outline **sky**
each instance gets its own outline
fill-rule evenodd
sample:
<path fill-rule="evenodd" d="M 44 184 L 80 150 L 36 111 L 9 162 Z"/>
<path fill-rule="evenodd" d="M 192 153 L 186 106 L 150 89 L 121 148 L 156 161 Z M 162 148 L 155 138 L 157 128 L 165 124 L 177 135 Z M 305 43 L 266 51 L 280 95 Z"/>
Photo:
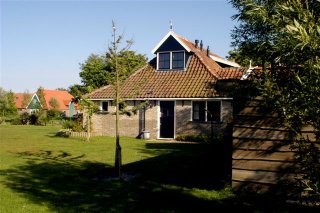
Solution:
<path fill-rule="evenodd" d="M 158 0 L 140 1 L 82 0 L 39 0 L 35 1 L 25 0 L 0 0 L 1 14 L 1 56 L 0 87 L 15 92 L 35 92 L 39 85 L 47 89 L 66 88 L 74 84 L 82 84 L 79 76 L 80 66 L 92 53 L 99 54 L 105 53 L 112 39 L 112 20 L 116 23 L 117 33 L 122 34 L 126 40 L 133 39 L 134 43 L 131 49 L 147 56 L 150 61 L 155 56 L 150 52 L 168 32 L 171 19 L 173 26 L 173 31 L 191 41 L 196 39 L 203 40 L 204 47 L 209 46 L 211 51 L 223 57 L 228 56 L 228 51 L 232 50 L 230 32 L 237 23 L 230 17 L 237 12 L 226 0 L 189 1 L 185 0 L 162 1 Z"/>

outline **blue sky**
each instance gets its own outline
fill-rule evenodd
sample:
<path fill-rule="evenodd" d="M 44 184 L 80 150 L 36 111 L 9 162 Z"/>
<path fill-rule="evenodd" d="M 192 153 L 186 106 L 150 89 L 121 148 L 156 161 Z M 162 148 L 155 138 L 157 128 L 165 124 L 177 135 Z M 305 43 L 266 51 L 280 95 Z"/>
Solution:
<path fill-rule="evenodd" d="M 133 39 L 135 43 L 131 49 L 146 55 L 150 60 L 153 56 L 151 51 L 168 31 L 170 19 L 172 20 L 174 31 L 191 41 L 196 39 L 203 40 L 204 46 L 209 45 L 211 51 L 223 57 L 232 49 L 230 45 L 231 41 L 230 33 L 236 22 L 231 20 L 231 16 L 236 13 L 227 0 L 197 1 L 161 1 L 157 0 L 141 1 L 116 1 L 100 0 L 92 1 L 76 0 L 38 1 L 17 0 L 5 1 L 1 0 L 1 72 L 0 76 L 1 82 L 0 86 L 7 90 L 11 90 L 15 92 L 22 92 L 26 90 L 33 92 L 40 86 L 49 89 L 55 89 L 59 87 L 67 88 L 71 85 L 82 83 L 79 76 L 80 68 L 79 63 L 83 63 L 91 53 L 101 54 L 105 52 L 111 39 L 111 23 L 113 19 L 117 26 L 118 33 L 123 33 L 126 39 Z"/>

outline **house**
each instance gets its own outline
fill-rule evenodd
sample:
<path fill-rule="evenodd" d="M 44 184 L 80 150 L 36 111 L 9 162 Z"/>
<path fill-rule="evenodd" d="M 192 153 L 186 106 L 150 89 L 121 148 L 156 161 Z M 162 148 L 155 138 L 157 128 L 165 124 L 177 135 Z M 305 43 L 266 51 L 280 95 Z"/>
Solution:
<path fill-rule="evenodd" d="M 26 112 L 30 114 L 34 112 L 40 108 L 41 106 L 40 101 L 38 97 L 34 92 L 34 94 L 26 93 L 15 93 L 15 104 L 19 114 Z"/>
<path fill-rule="evenodd" d="M 169 31 L 165 37 L 158 43 L 152 51 L 155 54 L 155 58 L 142 68 L 133 73 L 121 86 L 120 97 L 126 101 L 126 105 L 130 108 L 136 107 L 142 103 L 148 101 L 148 106 L 138 110 L 138 114 L 130 116 L 122 115 L 120 121 L 120 134 L 124 136 L 130 136 L 135 137 L 140 136 L 143 131 L 149 131 L 151 139 L 158 139 L 175 138 L 180 135 L 205 134 L 210 134 L 212 128 L 215 133 L 223 131 L 232 118 L 233 108 L 232 104 L 233 98 L 229 96 L 224 92 L 220 92 L 216 87 L 219 84 L 226 84 L 237 81 L 244 75 L 246 70 L 236 63 L 225 59 L 211 52 L 208 47 L 204 49 L 202 41 L 197 40 L 193 43 L 172 31 Z M 109 85 L 98 89 L 87 95 L 87 98 L 97 103 L 100 107 L 101 111 L 93 115 L 93 132 L 101 134 L 114 136 L 115 132 L 115 121 L 113 101 L 115 98 L 115 91 L 113 85 Z"/>
<path fill-rule="evenodd" d="M 77 114 L 77 107 L 73 101 L 74 97 L 68 92 L 67 91 L 55 90 L 50 90 L 44 89 L 43 91 L 44 97 L 46 104 L 46 106 L 44 106 L 44 109 L 47 110 L 55 109 L 65 113 L 66 117 L 71 117 Z"/>
<path fill-rule="evenodd" d="M 45 110 L 48 110 L 55 109 L 65 113 L 66 117 L 71 117 L 79 112 L 77 110 L 77 106 L 73 101 L 74 97 L 69 93 L 66 91 L 52 90 L 48 90 L 44 89 L 43 91 L 45 103 L 45 106 L 42 105 L 38 96 L 36 93 L 32 94 L 20 93 L 16 93 L 15 96 L 15 102 L 19 113 L 27 112 L 31 114 L 32 113 L 42 108 Z"/>

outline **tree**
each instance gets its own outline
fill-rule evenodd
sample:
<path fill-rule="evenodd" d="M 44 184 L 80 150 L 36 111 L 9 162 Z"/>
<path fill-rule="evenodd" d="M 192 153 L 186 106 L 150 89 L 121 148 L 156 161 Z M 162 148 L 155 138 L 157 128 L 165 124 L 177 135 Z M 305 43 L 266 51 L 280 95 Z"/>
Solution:
<path fill-rule="evenodd" d="M 269 106 L 273 106 L 279 113 L 282 117 L 285 125 L 294 135 L 292 142 L 292 147 L 298 151 L 298 158 L 302 166 L 300 173 L 304 175 L 302 182 L 307 188 L 312 196 L 320 197 L 320 172 L 319 151 L 310 140 L 302 137 L 301 132 L 302 126 L 310 125 L 315 128 L 315 137 L 316 143 L 320 143 L 320 60 L 320 0 L 303 1 L 297 0 L 287 1 L 265 0 L 232 0 L 230 1 L 239 12 L 234 18 L 240 21 L 240 25 L 233 32 L 234 46 L 238 48 L 249 57 L 253 57 L 270 65 L 270 72 L 264 72 L 263 78 L 259 86 L 261 92 Z"/>
<path fill-rule="evenodd" d="M 57 99 L 53 97 L 48 101 L 50 102 L 48 102 L 50 106 L 54 109 L 58 109 L 60 106 L 60 105 Z"/>
<path fill-rule="evenodd" d="M 47 106 L 46 101 L 44 95 L 45 97 L 44 92 L 44 88 L 40 86 L 37 90 L 37 91 L 36 93 L 39 99 L 41 106 L 39 106 L 43 109 L 47 109 Z"/>
<path fill-rule="evenodd" d="M 76 99 L 75 102 L 79 103 L 80 109 L 85 111 L 87 116 L 86 121 L 87 137 L 87 141 L 90 141 L 90 137 L 92 126 L 92 117 L 95 112 L 99 110 L 99 107 L 93 102 L 85 98 L 80 98 L 82 99 Z"/>
<path fill-rule="evenodd" d="M 249 67 L 251 65 L 253 66 L 260 65 L 261 67 L 262 63 L 261 59 L 257 58 L 253 58 L 249 56 L 246 53 L 245 54 L 243 49 L 235 49 L 228 52 L 229 55 L 226 58 L 229 60 L 237 62 L 237 63 L 243 65 L 241 66 Z"/>
<path fill-rule="evenodd" d="M 82 64 L 80 64 L 81 70 L 79 74 L 82 80 L 82 83 L 86 86 L 90 86 L 93 88 L 98 88 L 104 85 L 108 85 L 108 78 L 109 72 L 106 70 L 109 70 L 105 55 L 103 55 L 91 54 L 86 61 Z"/>
<path fill-rule="evenodd" d="M 24 107 L 24 108 L 28 107 L 28 105 L 31 101 L 32 96 L 27 89 L 26 92 L 25 90 L 23 94 L 22 107 Z"/>
<path fill-rule="evenodd" d="M 115 81 L 115 77 L 114 73 L 112 69 L 113 64 L 112 54 L 109 48 L 109 52 L 104 55 L 91 54 L 88 58 L 84 63 L 80 64 L 81 69 L 80 76 L 85 87 L 90 87 L 94 89 L 107 85 L 111 84 Z M 126 78 L 135 71 L 146 64 L 147 59 L 144 55 L 138 54 L 134 51 L 130 51 L 125 49 L 118 52 L 118 64 L 124 68 L 121 73 L 120 78 Z"/>
<path fill-rule="evenodd" d="M 116 173 L 120 178 L 121 176 L 122 157 L 121 153 L 120 138 L 119 130 L 120 126 L 120 114 L 121 112 L 120 105 L 124 100 L 121 99 L 120 92 L 121 86 L 124 80 L 134 71 L 139 67 L 143 65 L 146 61 L 145 57 L 141 55 L 137 57 L 133 51 L 129 51 L 129 49 L 134 42 L 131 40 L 127 40 L 125 46 L 121 48 L 119 47 L 122 43 L 123 35 L 118 36 L 116 33 L 116 27 L 114 22 L 112 22 L 112 36 L 113 40 L 110 45 L 108 49 L 107 58 L 108 66 L 109 64 L 111 70 L 110 75 L 109 84 L 112 84 L 114 86 L 116 95 L 115 99 L 116 113 L 116 139 L 115 162 L 115 167 Z M 143 58 L 143 64 L 141 61 Z"/>
<path fill-rule="evenodd" d="M 90 86 L 86 86 L 78 84 L 75 84 L 71 86 L 68 89 L 69 93 L 75 97 L 81 98 L 79 97 L 81 97 L 85 94 L 92 92 L 93 88 Z"/>
<path fill-rule="evenodd" d="M 17 109 L 15 103 L 15 97 L 13 92 L 11 91 L 8 92 L 4 90 L 4 89 L 0 87 L 0 103 L 1 117 L 14 116 L 18 115 L 17 114 Z"/>

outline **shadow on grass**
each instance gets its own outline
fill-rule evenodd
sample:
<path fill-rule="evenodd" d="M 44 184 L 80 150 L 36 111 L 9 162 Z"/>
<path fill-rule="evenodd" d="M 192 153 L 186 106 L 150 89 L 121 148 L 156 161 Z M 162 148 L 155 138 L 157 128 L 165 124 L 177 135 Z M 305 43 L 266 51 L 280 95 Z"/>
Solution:
<path fill-rule="evenodd" d="M 95 162 L 83 161 L 81 156 L 73 156 L 69 153 L 61 151 L 57 153 L 46 150 L 35 153 L 28 152 L 18 153 L 19 157 L 27 159 L 27 163 L 11 169 L 0 171 L 4 177 L 4 185 L 23 195 L 32 202 L 42 205 L 46 205 L 55 212 L 201 212 L 224 211 L 236 211 L 243 210 L 247 212 L 255 211 L 257 207 L 243 204 L 228 190 L 215 191 L 223 188 L 230 180 L 230 162 L 226 162 L 221 153 L 224 153 L 222 147 L 210 145 L 196 144 L 148 143 L 145 149 L 139 151 L 151 154 L 163 154 L 158 156 L 129 164 L 123 166 L 123 173 L 132 179 L 116 179 L 113 175 L 114 170 L 111 165 Z"/>

